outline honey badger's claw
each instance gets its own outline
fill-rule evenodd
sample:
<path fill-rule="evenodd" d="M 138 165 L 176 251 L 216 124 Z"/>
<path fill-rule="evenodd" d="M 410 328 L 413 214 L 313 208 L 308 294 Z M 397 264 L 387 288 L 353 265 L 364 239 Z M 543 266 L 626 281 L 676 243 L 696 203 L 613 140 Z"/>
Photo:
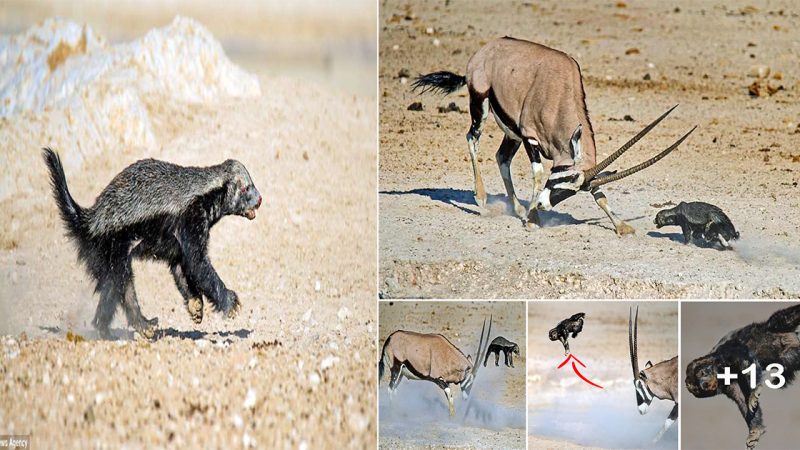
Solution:
<path fill-rule="evenodd" d="M 751 394 L 748 400 L 748 407 L 750 412 L 754 412 L 758 408 L 762 385 L 759 385 Z"/>
<path fill-rule="evenodd" d="M 200 324 L 203 319 L 203 310 L 204 304 L 202 298 L 197 297 L 188 299 L 186 303 L 186 307 L 192 321 L 196 324 Z"/>
<path fill-rule="evenodd" d="M 238 295 L 232 290 L 228 290 L 229 301 L 232 303 L 228 310 L 225 314 L 225 317 L 231 319 L 237 316 L 241 309 L 241 304 L 238 299 Z"/>
<path fill-rule="evenodd" d="M 152 340 L 155 336 L 158 320 L 157 318 L 152 318 L 154 319 L 147 320 L 144 325 L 134 327 L 136 334 L 148 340 Z"/>
<path fill-rule="evenodd" d="M 765 433 L 766 429 L 762 426 L 751 429 L 747 438 L 746 443 L 748 450 L 751 450 L 755 448 L 759 441 L 761 436 Z"/>

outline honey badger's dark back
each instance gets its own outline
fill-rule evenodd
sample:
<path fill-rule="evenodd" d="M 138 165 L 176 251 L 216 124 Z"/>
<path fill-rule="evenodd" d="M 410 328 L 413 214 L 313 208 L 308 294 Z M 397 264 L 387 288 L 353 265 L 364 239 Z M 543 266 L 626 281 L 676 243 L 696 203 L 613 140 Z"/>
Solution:
<path fill-rule="evenodd" d="M 241 162 L 230 160 L 208 168 L 186 167 L 151 159 L 136 162 L 119 173 L 97 198 L 91 208 L 79 207 L 70 194 L 60 157 L 50 149 L 44 149 L 43 156 L 49 170 L 54 195 L 69 236 L 77 244 L 79 257 L 95 282 L 95 291 L 101 295 L 93 323 L 103 338 L 111 337 L 108 327 L 119 304 L 123 306 L 129 325 L 147 337 L 153 337 L 157 319 L 146 319 L 141 312 L 132 281 L 131 258 L 148 258 L 167 262 L 186 304 L 200 302 L 200 315 L 202 319 L 202 296 L 208 298 L 214 307 L 231 317 L 239 308 L 238 296 L 221 281 L 207 257 L 208 230 L 224 215 L 241 215 L 253 220 L 262 198 Z M 195 320 L 198 311 L 189 310 Z"/>

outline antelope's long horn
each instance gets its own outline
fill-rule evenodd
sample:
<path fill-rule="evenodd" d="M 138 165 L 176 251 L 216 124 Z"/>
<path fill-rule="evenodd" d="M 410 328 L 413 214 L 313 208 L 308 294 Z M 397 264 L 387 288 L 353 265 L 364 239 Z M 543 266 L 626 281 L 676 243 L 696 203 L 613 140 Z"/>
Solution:
<path fill-rule="evenodd" d="M 678 147 L 697 127 L 697 125 L 669 147 L 649 160 L 623 171 L 591 180 L 588 185 L 589 190 L 611 182 L 619 180 L 638 172 L 654 164 L 666 156 Z"/>
<path fill-rule="evenodd" d="M 483 359 L 485 357 L 485 353 L 488 348 L 489 341 L 489 337 L 491 332 L 492 322 L 493 316 L 490 315 L 489 327 L 484 340 L 484 332 L 486 329 L 486 320 L 484 319 L 480 340 L 476 355 L 476 359 L 473 364 L 473 368 L 472 372 L 474 378 L 475 377 Z"/>
<path fill-rule="evenodd" d="M 675 109 L 679 105 L 676 104 L 647 126 L 617 150 L 594 167 L 585 171 L 585 180 L 590 181 L 631 147 L 639 140 L 650 131 L 661 121 Z"/>
<path fill-rule="evenodd" d="M 637 345 L 638 325 L 638 305 L 636 309 L 635 324 L 632 319 L 633 314 L 632 307 L 629 311 L 629 348 L 634 380 L 639 378 L 638 357 Z"/>

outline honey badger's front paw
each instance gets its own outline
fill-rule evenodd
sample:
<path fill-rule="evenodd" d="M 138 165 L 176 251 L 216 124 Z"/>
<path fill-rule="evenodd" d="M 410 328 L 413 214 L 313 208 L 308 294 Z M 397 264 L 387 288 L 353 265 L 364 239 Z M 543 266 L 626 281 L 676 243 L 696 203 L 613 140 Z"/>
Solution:
<path fill-rule="evenodd" d="M 133 325 L 135 332 L 142 337 L 148 340 L 154 339 L 158 325 L 158 319 L 159 318 L 155 317 L 151 319 L 145 319 Z"/>
<path fill-rule="evenodd" d="M 751 429 L 749 433 L 746 441 L 746 445 L 748 450 L 753 450 L 758 443 L 761 436 L 765 433 L 766 429 L 763 425 L 755 427 Z"/>
<path fill-rule="evenodd" d="M 235 318 L 238 314 L 241 308 L 241 305 L 238 299 L 238 295 L 234 291 L 230 290 L 226 290 L 226 298 L 223 304 L 222 309 L 225 318 Z"/>
<path fill-rule="evenodd" d="M 200 324 L 203 319 L 203 313 L 204 303 L 201 297 L 197 297 L 195 298 L 191 298 L 186 301 L 186 307 L 192 321 L 196 324 Z"/>

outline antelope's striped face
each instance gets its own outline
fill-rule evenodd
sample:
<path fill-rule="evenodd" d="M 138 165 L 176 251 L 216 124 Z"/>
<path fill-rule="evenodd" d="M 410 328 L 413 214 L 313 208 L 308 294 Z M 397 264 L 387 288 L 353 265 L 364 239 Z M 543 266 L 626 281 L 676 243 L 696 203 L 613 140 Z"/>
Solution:
<path fill-rule="evenodd" d="M 547 180 L 544 188 L 537 198 L 536 204 L 536 208 L 540 210 L 550 210 L 559 203 L 576 194 L 581 188 L 584 183 L 584 179 L 585 175 L 583 171 L 572 169 L 568 167 L 554 168 Z"/>
<path fill-rule="evenodd" d="M 464 378 L 461 383 L 460 389 L 462 394 L 462 398 L 467 401 L 474 381 L 474 376 L 471 371 L 468 370 Z"/>
<path fill-rule="evenodd" d="M 654 397 L 653 395 L 647 386 L 643 378 L 638 379 L 634 380 L 634 386 L 635 386 L 638 409 L 641 415 L 643 415 L 647 413 L 648 408 L 652 401 Z M 641 373 L 640 377 L 645 377 L 643 373 Z"/>

